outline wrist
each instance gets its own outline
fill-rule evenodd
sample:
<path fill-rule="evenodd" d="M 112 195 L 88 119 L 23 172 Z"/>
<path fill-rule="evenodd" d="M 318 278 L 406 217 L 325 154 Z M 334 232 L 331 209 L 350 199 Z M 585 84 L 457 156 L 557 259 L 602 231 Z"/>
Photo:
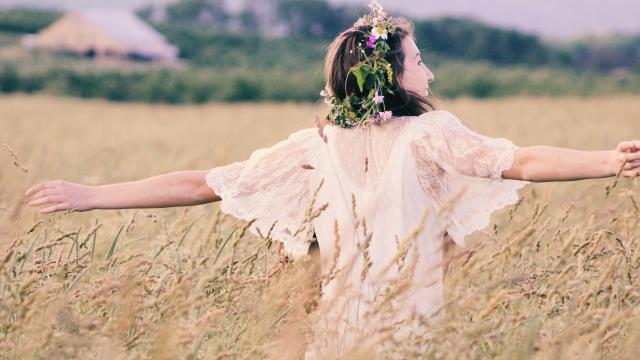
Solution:
<path fill-rule="evenodd" d="M 86 186 L 86 194 L 87 206 L 91 209 L 98 209 L 102 208 L 101 199 L 101 195 L 104 189 L 100 186 Z"/>
<path fill-rule="evenodd" d="M 622 158 L 620 153 L 616 150 L 609 150 L 608 153 L 608 160 L 609 176 L 616 176 L 620 170 L 624 161 Z"/>

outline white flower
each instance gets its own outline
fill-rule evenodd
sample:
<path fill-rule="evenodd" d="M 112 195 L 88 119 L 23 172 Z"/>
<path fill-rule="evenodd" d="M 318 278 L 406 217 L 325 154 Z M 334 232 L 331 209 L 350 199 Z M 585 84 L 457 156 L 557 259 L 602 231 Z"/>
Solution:
<path fill-rule="evenodd" d="M 371 31 L 373 36 L 377 39 L 382 38 L 386 40 L 387 38 L 387 31 L 384 29 L 380 27 L 376 26 Z"/>
<path fill-rule="evenodd" d="M 320 93 L 321 97 L 323 97 L 323 101 L 325 104 L 332 105 L 332 97 L 329 93 L 325 87 Z"/>
<path fill-rule="evenodd" d="M 384 97 L 383 95 L 379 95 L 379 93 L 377 93 L 374 97 L 374 101 L 376 104 L 380 104 L 384 102 Z"/>

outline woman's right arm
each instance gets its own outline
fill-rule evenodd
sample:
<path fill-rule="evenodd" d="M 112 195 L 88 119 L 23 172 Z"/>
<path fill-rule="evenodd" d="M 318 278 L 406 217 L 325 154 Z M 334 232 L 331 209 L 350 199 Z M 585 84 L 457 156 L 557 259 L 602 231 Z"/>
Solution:
<path fill-rule="evenodd" d="M 614 150 L 587 151 L 543 145 L 520 147 L 507 138 L 493 138 L 478 133 L 467 127 L 454 115 L 446 111 L 440 110 L 424 116 L 434 116 L 426 121 L 419 121 L 418 139 L 413 143 L 413 151 L 417 159 L 430 158 L 446 171 L 474 177 L 498 178 L 536 182 L 565 181 L 599 178 L 614 176 L 630 177 L 637 176 L 640 171 L 640 140 L 621 141 Z"/>
<path fill-rule="evenodd" d="M 88 186 L 60 180 L 43 182 L 32 187 L 25 192 L 26 200 L 29 206 L 48 205 L 48 207 L 40 209 L 40 213 L 46 213 L 65 210 L 86 211 L 96 209 L 158 208 L 196 205 L 219 201 L 220 197 L 206 184 L 205 177 L 208 170 L 193 170 L 191 171 L 179 171 L 160 175 L 136 181 L 95 186 Z"/>
<path fill-rule="evenodd" d="M 640 140 L 633 140 L 620 142 L 615 150 L 608 150 L 586 151 L 552 146 L 540 145 L 518 148 L 514 155 L 513 167 L 507 171 L 503 172 L 503 178 L 525 180 L 537 182 L 560 181 L 568 181 L 616 176 L 619 172 L 622 177 L 636 177 L 640 170 Z"/>

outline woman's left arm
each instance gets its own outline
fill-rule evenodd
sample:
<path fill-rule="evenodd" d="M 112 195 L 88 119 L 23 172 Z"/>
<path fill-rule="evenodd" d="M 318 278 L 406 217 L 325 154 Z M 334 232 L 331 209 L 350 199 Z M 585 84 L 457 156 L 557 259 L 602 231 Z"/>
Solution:
<path fill-rule="evenodd" d="M 640 140 L 634 140 L 620 142 L 615 150 L 584 151 L 566 148 L 542 145 L 538 145 L 518 148 L 515 152 L 512 168 L 502 173 L 504 179 L 526 180 L 535 182 L 568 181 L 616 176 L 620 171 L 620 176 L 627 177 L 637 176 L 640 170 Z"/>

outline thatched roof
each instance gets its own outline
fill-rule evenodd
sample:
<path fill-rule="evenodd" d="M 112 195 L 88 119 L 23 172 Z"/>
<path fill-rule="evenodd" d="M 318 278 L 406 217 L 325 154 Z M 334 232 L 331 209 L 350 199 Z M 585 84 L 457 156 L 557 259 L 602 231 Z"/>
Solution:
<path fill-rule="evenodd" d="M 166 60 L 176 60 L 178 49 L 166 41 L 163 35 L 128 10 L 110 9 L 91 9 L 71 12 L 41 31 L 32 42 L 34 46 L 81 52 L 93 51 L 99 54 L 133 55 Z"/>

